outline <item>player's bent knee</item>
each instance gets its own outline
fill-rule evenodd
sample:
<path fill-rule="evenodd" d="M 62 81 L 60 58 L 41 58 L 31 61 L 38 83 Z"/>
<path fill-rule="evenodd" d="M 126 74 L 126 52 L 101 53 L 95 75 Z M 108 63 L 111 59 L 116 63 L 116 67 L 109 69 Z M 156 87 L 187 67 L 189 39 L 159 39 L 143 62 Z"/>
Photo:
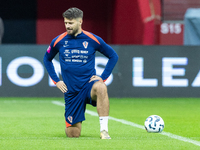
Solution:
<path fill-rule="evenodd" d="M 94 90 L 98 92 L 98 91 L 102 91 L 107 92 L 107 87 L 105 83 L 103 82 L 99 82 L 101 81 L 97 82 L 94 84 Z"/>
<path fill-rule="evenodd" d="M 76 138 L 80 137 L 80 130 L 78 128 L 74 127 L 68 127 L 70 128 L 66 128 L 65 130 L 67 137 L 72 138 Z"/>
<path fill-rule="evenodd" d="M 72 126 L 66 128 L 65 130 L 67 137 L 73 138 L 77 138 L 80 137 L 81 133 L 81 124 L 83 123 L 79 122 L 77 123 Z"/>

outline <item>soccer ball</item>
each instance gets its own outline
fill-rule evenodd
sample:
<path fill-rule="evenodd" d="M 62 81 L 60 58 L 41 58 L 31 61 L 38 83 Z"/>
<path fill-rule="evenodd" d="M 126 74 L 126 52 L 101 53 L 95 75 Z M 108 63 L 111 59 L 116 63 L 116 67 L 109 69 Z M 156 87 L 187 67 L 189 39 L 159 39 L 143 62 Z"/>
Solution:
<path fill-rule="evenodd" d="M 151 132 L 156 133 L 162 132 L 164 128 L 164 122 L 162 118 L 160 116 L 156 115 L 152 115 L 148 117 L 145 121 L 144 125 L 147 132 Z"/>

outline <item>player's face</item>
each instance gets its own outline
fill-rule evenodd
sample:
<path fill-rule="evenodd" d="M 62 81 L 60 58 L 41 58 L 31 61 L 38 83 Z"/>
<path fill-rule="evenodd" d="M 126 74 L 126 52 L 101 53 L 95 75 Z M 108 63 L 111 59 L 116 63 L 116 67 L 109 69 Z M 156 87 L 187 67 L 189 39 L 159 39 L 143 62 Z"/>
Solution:
<path fill-rule="evenodd" d="M 80 33 L 81 33 L 81 29 L 82 19 L 79 18 L 70 20 L 66 18 L 64 18 L 65 27 L 68 34 L 70 35 L 74 35 L 75 36 Z"/>

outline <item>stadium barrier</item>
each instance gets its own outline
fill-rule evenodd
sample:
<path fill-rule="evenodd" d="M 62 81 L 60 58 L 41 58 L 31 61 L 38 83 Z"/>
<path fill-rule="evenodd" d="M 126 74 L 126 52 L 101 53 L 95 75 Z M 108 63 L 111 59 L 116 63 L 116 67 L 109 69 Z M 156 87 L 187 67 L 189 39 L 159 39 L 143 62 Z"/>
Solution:
<path fill-rule="evenodd" d="M 111 75 L 107 81 L 109 96 L 112 97 L 200 97 L 200 61 L 199 59 L 200 55 L 199 46 L 143 46 L 121 45 L 111 45 L 115 49 L 119 56 L 119 60 Z M 47 49 L 48 45 L 0 45 L 0 97 L 62 97 L 63 95 L 53 84 L 46 71 L 43 64 L 43 57 Z M 97 52 L 95 65 L 97 73 L 100 75 L 106 64 L 107 58 L 98 53 Z M 60 74 L 60 68 L 57 55 L 54 61 L 54 63 L 57 73 Z"/>

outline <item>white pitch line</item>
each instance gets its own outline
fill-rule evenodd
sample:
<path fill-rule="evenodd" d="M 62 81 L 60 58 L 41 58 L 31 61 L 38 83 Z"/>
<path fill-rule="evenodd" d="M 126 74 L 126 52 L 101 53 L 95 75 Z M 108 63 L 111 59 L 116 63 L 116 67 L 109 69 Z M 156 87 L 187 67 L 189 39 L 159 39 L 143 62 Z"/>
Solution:
<path fill-rule="evenodd" d="M 65 106 L 64 103 L 63 103 L 59 101 L 52 101 L 53 104 L 60 106 Z"/>
<path fill-rule="evenodd" d="M 191 143 L 195 145 L 200 146 L 200 142 L 195 140 L 194 140 L 184 137 L 177 135 L 167 132 L 161 131 L 163 132 L 159 134 L 161 134 L 169 137 L 175 139 L 186 142 Z M 115 120 L 113 121 L 119 122 L 123 124 L 129 125 L 137 128 L 144 129 L 144 126 L 128 121 L 123 119 L 119 119 L 112 117 L 109 116 L 109 120 Z M 86 113 L 93 116 L 97 116 L 99 115 L 95 112 L 88 110 L 86 110 Z M 63 105 L 65 104 L 59 101 L 52 101 L 53 104 L 61 106 L 65 106 Z"/>

